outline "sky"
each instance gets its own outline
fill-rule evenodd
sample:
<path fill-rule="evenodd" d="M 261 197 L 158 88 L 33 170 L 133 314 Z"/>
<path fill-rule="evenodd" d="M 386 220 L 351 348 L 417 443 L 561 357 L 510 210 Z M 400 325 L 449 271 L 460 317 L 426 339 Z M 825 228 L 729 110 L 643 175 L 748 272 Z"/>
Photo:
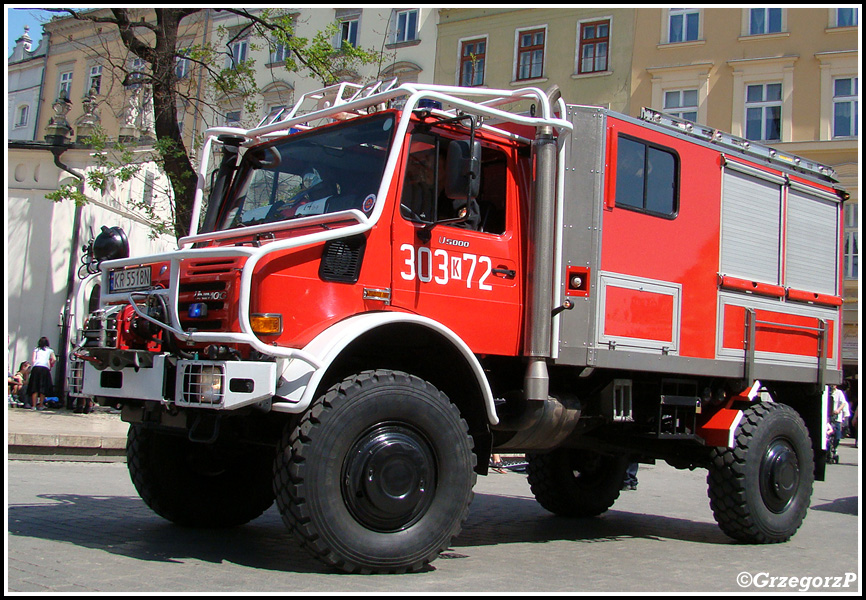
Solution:
<path fill-rule="evenodd" d="M 24 26 L 28 24 L 30 28 L 29 34 L 33 42 L 33 50 L 37 47 L 38 43 L 42 36 L 42 24 L 47 18 L 40 15 L 48 15 L 41 11 L 32 9 L 22 10 L 13 8 L 7 5 L 6 9 L 7 15 L 6 21 L 7 49 L 7 58 L 10 56 L 15 46 L 15 40 L 24 34 Z"/>

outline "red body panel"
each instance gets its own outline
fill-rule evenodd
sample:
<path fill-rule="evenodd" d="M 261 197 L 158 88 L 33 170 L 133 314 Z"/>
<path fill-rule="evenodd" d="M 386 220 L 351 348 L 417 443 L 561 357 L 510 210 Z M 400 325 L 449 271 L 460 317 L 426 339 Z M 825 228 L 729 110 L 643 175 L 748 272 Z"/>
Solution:
<path fill-rule="evenodd" d="M 676 151 L 680 159 L 679 208 L 676 218 L 669 219 L 614 206 L 611 199 L 615 178 L 608 177 L 602 221 L 602 243 L 600 269 L 605 272 L 650 279 L 682 285 L 679 355 L 703 358 L 715 358 L 715 338 L 712 324 L 715 320 L 719 252 L 720 216 L 719 192 L 721 188 L 721 177 L 717 152 L 674 137 L 658 133 L 630 123 L 609 119 L 609 141 L 615 141 L 618 133 L 629 134 Z M 640 332 L 639 328 L 648 327 L 644 334 L 651 340 L 662 339 L 667 317 L 657 299 L 649 301 L 649 326 L 635 323 L 645 318 L 635 314 L 632 297 L 630 307 L 609 308 L 604 330 Z M 620 288 L 608 287 L 608 299 L 616 306 L 624 301 Z"/>
<path fill-rule="evenodd" d="M 605 306 L 604 335 L 667 342 L 674 342 L 674 296 L 618 287 L 608 286 Z"/>
<path fill-rule="evenodd" d="M 756 324 L 755 339 L 755 351 L 809 357 L 817 357 L 819 353 L 819 323 L 817 318 L 789 314 L 779 311 L 755 310 L 755 320 L 765 322 Z M 745 308 L 733 305 L 725 305 L 723 317 L 722 348 L 727 349 L 740 350 L 744 348 L 745 324 Z M 827 325 L 828 329 L 828 339 L 835 339 L 834 324 L 831 320 Z M 832 343 L 827 353 L 828 360 L 836 356 Z M 778 325 L 766 324 L 773 323 Z"/>

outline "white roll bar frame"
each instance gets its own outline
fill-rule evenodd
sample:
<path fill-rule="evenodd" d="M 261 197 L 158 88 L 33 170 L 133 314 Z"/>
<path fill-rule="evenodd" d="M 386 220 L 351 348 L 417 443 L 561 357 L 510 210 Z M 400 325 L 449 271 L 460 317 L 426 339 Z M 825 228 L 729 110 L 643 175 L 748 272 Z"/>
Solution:
<path fill-rule="evenodd" d="M 400 142 L 407 133 L 412 112 L 424 98 L 453 106 L 452 112 L 434 109 L 430 112 L 451 116 L 458 110 L 485 117 L 532 127 L 551 126 L 560 134 L 559 149 L 561 161 L 564 146 L 563 135 L 569 135 L 574 128 L 571 122 L 555 116 L 548 98 L 541 89 L 530 87 L 512 91 L 422 84 L 405 84 L 393 89 L 387 85 L 358 87 L 358 91 L 348 100 L 340 100 L 347 84 L 338 84 L 335 104 L 297 117 L 299 106 L 308 99 L 322 99 L 330 88 L 308 93 L 301 97 L 286 119 L 248 130 L 228 127 L 208 128 L 198 173 L 198 183 L 193 205 L 190 235 L 179 239 L 179 250 L 140 258 L 117 259 L 102 263 L 102 290 L 108 290 L 108 272 L 113 269 L 168 261 L 170 265 L 170 288 L 127 293 L 101 294 L 101 306 L 123 299 L 130 303 L 138 316 L 165 328 L 185 341 L 247 344 L 265 355 L 289 359 L 299 359 L 318 369 L 321 365 L 315 356 L 298 349 L 267 345 L 254 334 L 249 319 L 249 303 L 253 273 L 260 260 L 271 253 L 364 233 L 376 225 L 384 209 L 384 202 L 377 202 L 369 217 L 356 209 L 243 228 L 243 236 L 260 232 L 274 232 L 320 224 L 355 221 L 343 227 L 267 243 L 257 248 L 241 246 L 202 248 L 191 248 L 197 242 L 216 241 L 239 236 L 239 231 L 233 230 L 198 234 L 197 229 L 203 202 L 203 192 L 214 139 L 222 134 L 246 138 L 242 145 L 251 146 L 275 135 L 288 135 L 291 128 L 304 122 L 354 114 L 360 116 L 360 111 L 407 96 L 394 137 L 397 142 L 391 148 L 377 198 L 383 199 L 390 188 L 402 146 Z M 178 296 L 181 261 L 193 257 L 200 259 L 234 257 L 246 257 L 241 273 L 239 313 L 240 332 L 184 332 L 178 319 Z M 171 324 L 159 322 L 143 313 L 136 304 L 135 297 L 142 295 L 164 295 L 171 317 Z M 496 107 L 523 100 L 535 100 L 540 108 L 541 117 L 510 113 Z M 482 124 L 481 127 L 513 139 L 529 140 L 508 132 Z M 565 103 L 560 99 L 557 104 L 561 115 L 565 115 Z M 470 97 L 488 98 L 482 102 L 471 102 Z M 359 98 L 367 88 L 373 92 Z M 561 167 L 557 179 L 563 178 Z"/>

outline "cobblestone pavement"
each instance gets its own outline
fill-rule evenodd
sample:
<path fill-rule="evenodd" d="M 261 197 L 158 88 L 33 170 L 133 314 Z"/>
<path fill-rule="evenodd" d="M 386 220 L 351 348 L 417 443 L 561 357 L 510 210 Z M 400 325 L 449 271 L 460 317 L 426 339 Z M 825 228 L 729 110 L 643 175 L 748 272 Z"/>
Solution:
<path fill-rule="evenodd" d="M 461 593 L 540 594 L 558 592 L 801 592 L 805 580 L 810 593 L 860 592 L 859 452 L 846 441 L 841 449 L 841 464 L 828 466 L 828 481 L 816 483 L 811 509 L 801 530 L 788 543 L 769 546 L 742 545 L 728 539 L 714 523 L 707 499 L 704 471 L 677 471 L 666 465 L 640 466 L 638 491 L 623 492 L 614 508 L 595 520 L 567 520 L 550 515 L 534 501 L 524 475 L 512 472 L 479 478 L 470 515 L 461 535 L 426 572 L 396 576 L 359 576 L 336 573 L 309 557 L 286 532 L 275 507 L 247 526 L 226 530 L 194 530 L 174 526 L 151 512 L 136 495 L 123 463 L 7 461 L 7 592 L 48 593 L 246 592 L 251 593 Z"/>

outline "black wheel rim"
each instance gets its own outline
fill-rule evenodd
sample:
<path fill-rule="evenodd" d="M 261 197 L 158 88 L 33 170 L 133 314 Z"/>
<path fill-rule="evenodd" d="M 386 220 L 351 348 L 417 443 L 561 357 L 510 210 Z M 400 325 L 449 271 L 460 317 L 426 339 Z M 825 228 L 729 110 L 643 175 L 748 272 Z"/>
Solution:
<path fill-rule="evenodd" d="M 390 532 L 403 530 L 411 526 L 423 517 L 434 498 L 436 486 L 436 458 L 431 446 L 423 435 L 405 424 L 397 423 L 379 424 L 360 436 L 352 446 L 345 460 L 342 475 L 343 500 L 355 519 L 366 528 L 377 531 Z"/>
<path fill-rule="evenodd" d="M 762 458 L 760 469 L 760 480 L 761 494 L 767 508 L 775 513 L 782 513 L 789 507 L 796 495 L 799 487 L 800 477 L 799 461 L 795 450 L 787 440 L 779 438 L 772 441 L 768 446 Z"/>

